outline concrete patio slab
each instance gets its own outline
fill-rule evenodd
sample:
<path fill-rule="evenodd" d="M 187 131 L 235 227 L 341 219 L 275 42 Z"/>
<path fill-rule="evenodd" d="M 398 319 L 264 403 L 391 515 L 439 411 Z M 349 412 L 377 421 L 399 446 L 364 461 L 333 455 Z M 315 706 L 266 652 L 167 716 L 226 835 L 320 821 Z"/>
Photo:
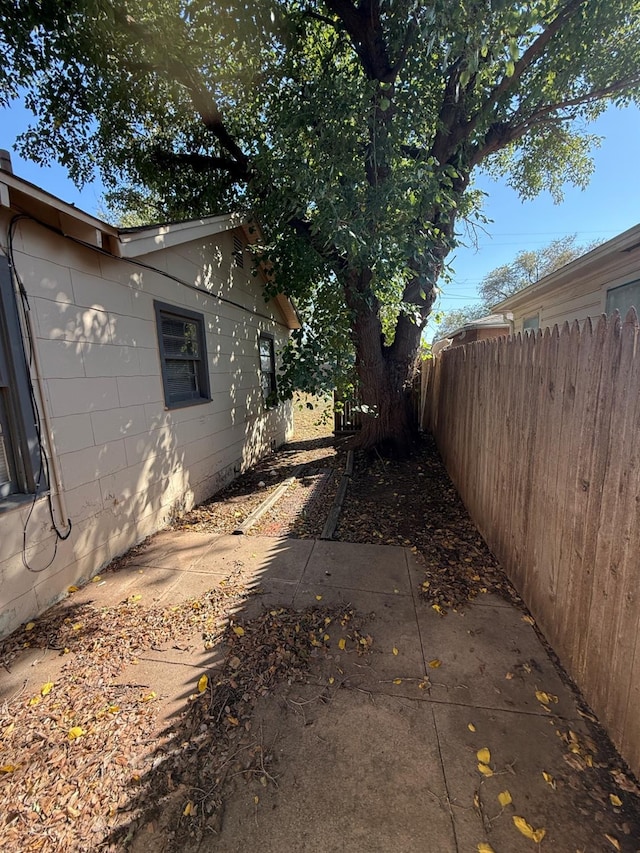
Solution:
<path fill-rule="evenodd" d="M 303 577 L 303 583 L 320 587 L 324 585 L 340 586 L 346 589 L 358 589 L 372 592 L 411 595 L 411 580 L 407 566 L 406 549 L 392 546 L 364 545 L 340 542 L 316 541 Z"/>
<path fill-rule="evenodd" d="M 433 699 L 488 708 L 517 709 L 544 716 L 550 712 L 571 718 L 576 716 L 573 694 L 563 682 L 531 625 L 524 618 L 525 614 L 513 607 L 483 605 L 475 601 L 462 612 L 450 612 L 443 617 L 427 606 L 417 607 L 417 617 L 426 657 L 441 660 L 431 695 Z M 546 705 L 536 697 L 536 691 L 549 697 Z"/>
<path fill-rule="evenodd" d="M 265 744 L 273 743 L 274 765 L 278 785 L 264 787 L 256 780 L 238 787 L 238 793 L 228 802 L 220 836 L 202 844 L 199 850 L 220 853 L 237 853 L 241 850 L 269 853 L 337 853 L 341 851 L 367 851 L 371 853 L 421 853 L 425 851 L 456 851 L 456 845 L 450 814 L 446 804 L 446 791 L 431 707 L 420 702 L 407 709 L 388 697 L 377 697 L 375 702 L 354 703 L 352 694 L 337 690 L 327 701 L 304 704 L 304 718 L 296 708 L 295 700 L 308 701 L 310 690 L 292 689 L 289 702 L 281 697 L 268 698 L 257 709 Z"/>
<path fill-rule="evenodd" d="M 476 851 L 480 842 L 488 842 L 495 851 L 523 851 L 536 849 L 534 842 L 521 834 L 514 824 L 513 816 L 523 817 L 532 828 L 545 830 L 542 849 L 553 851 L 603 851 L 612 847 L 603 834 L 612 830 L 605 825 L 614 812 L 607 794 L 616 792 L 614 786 L 608 791 L 599 790 L 587 773 L 572 771 L 564 756 L 572 756 L 565 741 L 556 733 L 565 734 L 569 729 L 541 716 L 515 712 L 456 707 L 451 705 L 434 705 L 435 720 L 455 826 L 457 849 L 461 851 Z M 487 748 L 494 776 L 486 777 L 479 772 L 477 751 Z M 497 796 L 507 790 L 513 802 L 502 807 Z M 572 728 L 580 739 L 585 737 L 583 726 L 578 722 Z M 543 772 L 549 774 L 549 782 L 544 779 Z M 470 723 L 475 727 L 474 733 L 468 729 Z"/>

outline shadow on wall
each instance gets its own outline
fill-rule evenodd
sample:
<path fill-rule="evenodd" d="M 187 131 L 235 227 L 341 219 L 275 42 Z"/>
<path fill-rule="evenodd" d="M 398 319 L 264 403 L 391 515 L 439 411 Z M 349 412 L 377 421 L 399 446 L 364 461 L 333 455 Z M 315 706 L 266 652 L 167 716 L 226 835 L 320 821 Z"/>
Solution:
<path fill-rule="evenodd" d="M 10 631 L 57 600 L 70 585 L 92 576 L 105 564 L 168 523 L 173 517 L 206 499 L 292 433 L 291 407 L 264 410 L 260 385 L 258 339 L 260 328 L 274 328 L 264 305 L 237 271 L 231 270 L 228 282 L 221 282 L 222 255 L 218 246 L 200 249 L 197 257 L 180 258 L 210 292 L 227 285 L 239 303 L 246 302 L 249 311 L 219 301 L 213 294 L 185 288 L 151 271 L 142 271 L 115 259 L 100 257 L 98 267 L 92 250 L 74 246 L 73 266 L 65 267 L 19 256 L 19 271 L 31 296 L 39 354 L 43 366 L 45 402 L 51 421 L 55 455 L 63 484 L 64 513 L 54 496 L 55 517 L 59 529 L 65 529 L 66 514 L 74 524 L 70 538 L 57 542 L 45 499 L 5 515 L 0 558 L 0 581 L 4 599 L 0 636 Z M 165 408 L 153 302 L 155 298 L 204 313 L 212 401 L 183 408 Z"/>

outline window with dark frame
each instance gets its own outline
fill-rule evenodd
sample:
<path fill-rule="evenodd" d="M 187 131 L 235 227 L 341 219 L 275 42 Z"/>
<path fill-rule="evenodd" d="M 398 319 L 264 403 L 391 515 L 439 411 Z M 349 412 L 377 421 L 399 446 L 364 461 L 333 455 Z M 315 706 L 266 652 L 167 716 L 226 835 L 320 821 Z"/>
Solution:
<path fill-rule="evenodd" d="M 167 407 L 174 408 L 208 402 L 210 398 L 210 391 L 205 336 L 204 318 L 202 314 L 160 302 L 154 301 L 158 334 L 165 401 Z"/>
<path fill-rule="evenodd" d="M 47 487 L 45 476 L 41 469 L 41 453 L 29 375 L 16 300 L 7 257 L 0 255 L 0 500 L 12 495 L 33 494 Z"/>
<path fill-rule="evenodd" d="M 273 337 L 264 333 L 260 333 L 259 338 L 259 347 L 262 393 L 265 404 L 269 407 L 275 406 L 275 396 L 277 389 L 274 344 Z"/>
<path fill-rule="evenodd" d="M 605 310 L 607 314 L 611 314 L 616 310 L 618 310 L 623 320 L 631 306 L 635 307 L 637 312 L 640 314 L 640 280 L 635 280 L 610 289 L 606 292 L 606 305 Z"/>

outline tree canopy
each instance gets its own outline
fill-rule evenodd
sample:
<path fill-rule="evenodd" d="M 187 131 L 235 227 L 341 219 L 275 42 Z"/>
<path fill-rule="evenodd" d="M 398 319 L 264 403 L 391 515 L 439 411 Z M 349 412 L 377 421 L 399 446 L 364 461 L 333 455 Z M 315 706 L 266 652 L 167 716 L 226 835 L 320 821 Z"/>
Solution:
<path fill-rule="evenodd" d="M 581 245 L 577 243 L 577 235 L 573 234 L 553 240 L 541 249 L 533 250 L 524 250 L 518 253 L 511 263 L 500 265 L 489 272 L 481 281 L 478 288 L 480 301 L 445 313 L 436 333 L 436 338 L 443 338 L 464 324 L 490 314 L 498 303 L 550 274 L 595 247 L 596 243 Z"/>
<path fill-rule="evenodd" d="M 361 396 L 372 416 L 366 420 L 360 442 L 405 445 L 412 431 L 406 399 L 414 358 L 447 254 L 456 243 L 456 221 L 478 213 L 480 197 L 472 188 L 472 173 L 480 164 L 503 176 L 526 198 L 546 188 L 558 196 L 565 181 L 584 185 L 590 174 L 589 150 L 594 141 L 585 128 L 611 101 L 621 105 L 638 99 L 640 76 L 640 0 L 315 0 L 126 0 L 0 0 L 0 44 L 5 58 L 0 74 L 2 104 L 23 93 L 37 121 L 21 140 L 22 152 L 42 163 L 55 156 L 80 183 L 98 168 L 121 208 L 143 207 L 162 220 L 244 209 L 259 219 L 266 237 L 262 257 L 272 265 L 278 286 L 300 301 L 313 323 L 300 335 L 285 359 L 291 377 L 321 363 L 331 338 L 353 342 Z"/>

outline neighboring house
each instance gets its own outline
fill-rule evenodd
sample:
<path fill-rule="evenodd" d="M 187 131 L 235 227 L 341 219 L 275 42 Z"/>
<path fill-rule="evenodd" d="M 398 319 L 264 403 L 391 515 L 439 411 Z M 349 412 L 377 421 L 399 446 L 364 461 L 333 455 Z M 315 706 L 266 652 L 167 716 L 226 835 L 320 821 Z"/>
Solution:
<path fill-rule="evenodd" d="M 495 310 L 513 313 L 513 333 L 550 327 L 577 320 L 581 322 L 590 317 L 595 318 L 604 313 L 611 314 L 617 309 L 623 317 L 632 305 L 640 312 L 640 225 L 637 225 L 585 254 L 496 305 Z"/>
<path fill-rule="evenodd" d="M 256 233 L 238 217 L 228 216 L 122 231 L 86 214 L 5 171 L 0 173 L 0 637 L 41 612 L 74 584 L 95 575 L 109 561 L 166 524 L 172 517 L 210 496 L 265 453 L 292 436 L 292 406 L 273 404 L 278 351 L 299 324 L 293 305 L 283 296 L 264 302 L 261 273 L 255 274 L 251 256 L 245 249 Z"/>
<path fill-rule="evenodd" d="M 432 352 L 434 356 L 443 350 L 448 348 L 507 335 L 511 332 L 511 322 L 501 314 L 491 314 L 473 321 L 468 322 L 451 332 L 444 338 L 439 339 L 432 344 Z"/>

